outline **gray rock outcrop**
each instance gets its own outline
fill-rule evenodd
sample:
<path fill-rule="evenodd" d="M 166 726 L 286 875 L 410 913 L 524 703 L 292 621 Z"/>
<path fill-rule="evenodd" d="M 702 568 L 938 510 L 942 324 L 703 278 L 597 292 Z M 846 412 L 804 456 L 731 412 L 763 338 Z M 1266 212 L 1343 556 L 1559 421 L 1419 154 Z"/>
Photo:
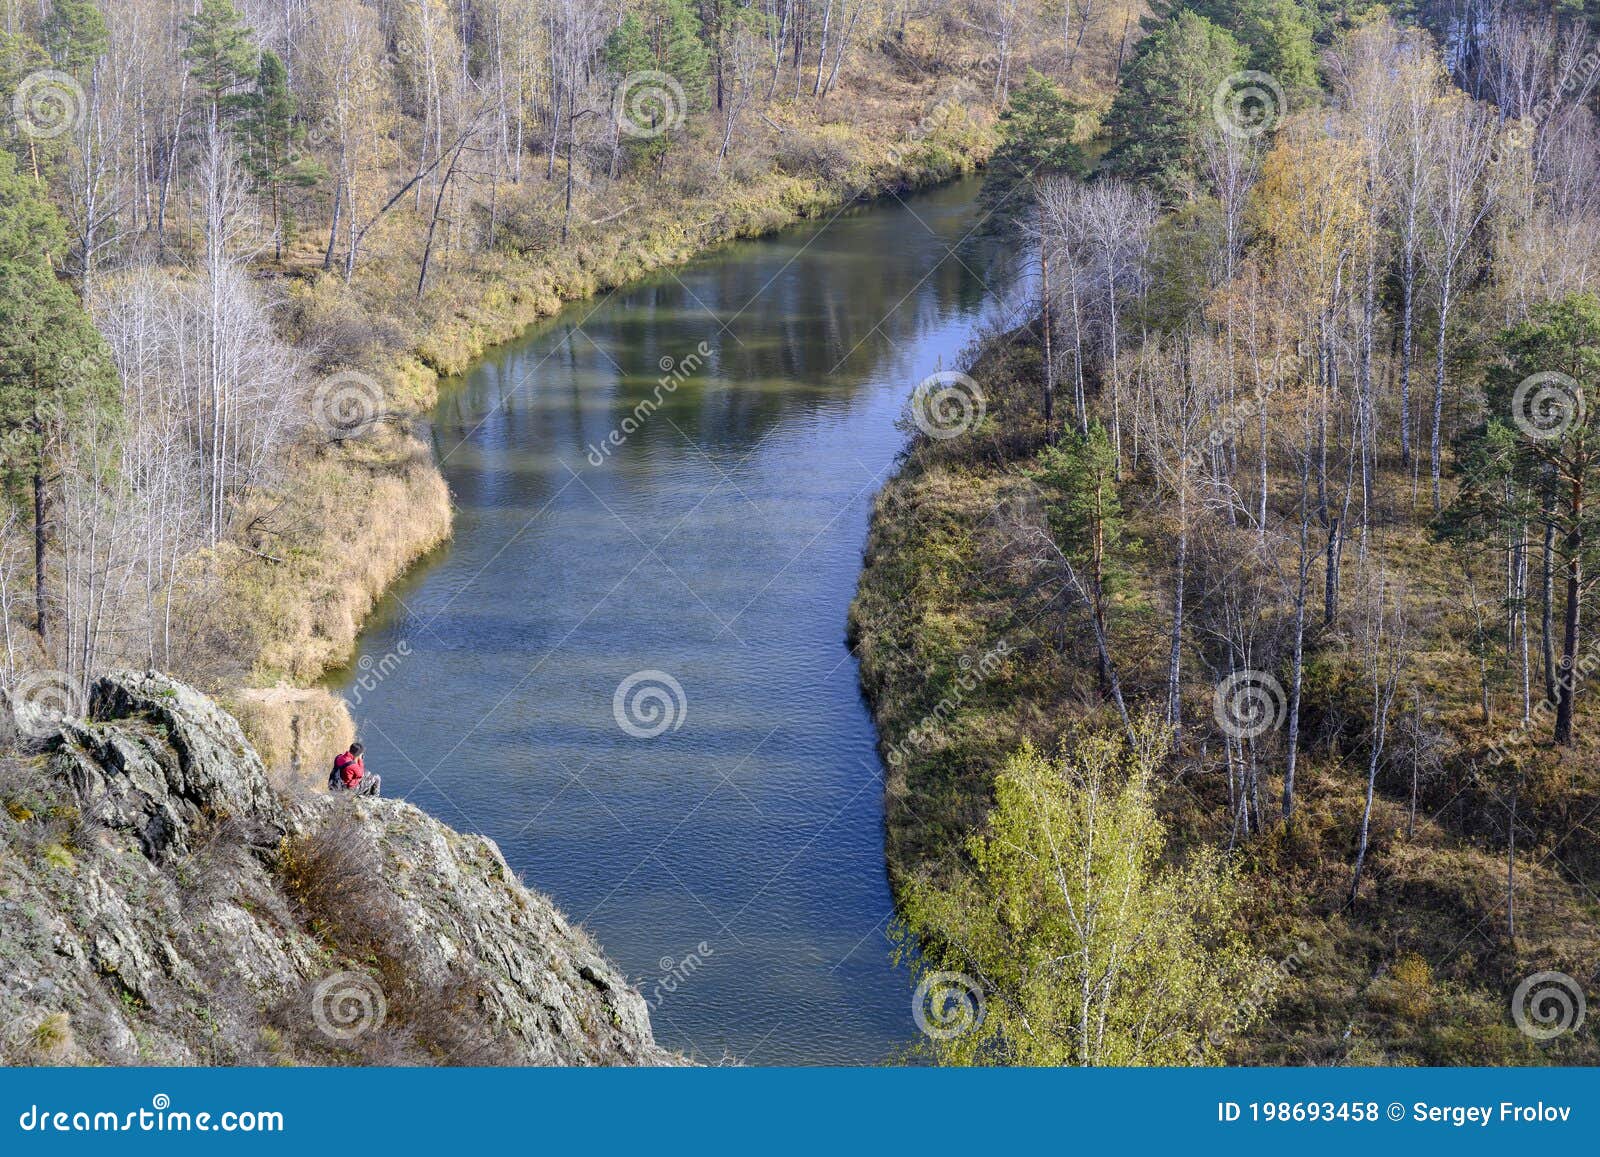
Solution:
<path fill-rule="evenodd" d="M 544 897 L 523 887 L 491 840 L 456 832 L 405 802 L 277 790 L 234 719 L 193 687 L 154 672 L 114 674 L 96 682 L 85 719 L 64 722 L 43 753 L 0 757 L 0 1057 L 13 1063 L 201 1064 L 352 1063 L 672 1064 L 680 1059 L 655 1045 L 644 1001 L 612 963 Z"/>

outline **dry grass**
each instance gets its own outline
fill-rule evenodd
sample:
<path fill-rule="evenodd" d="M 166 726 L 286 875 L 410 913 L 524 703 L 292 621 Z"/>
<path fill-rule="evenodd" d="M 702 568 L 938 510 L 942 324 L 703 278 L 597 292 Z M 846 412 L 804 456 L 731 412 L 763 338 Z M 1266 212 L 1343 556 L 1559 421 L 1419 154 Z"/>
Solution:
<path fill-rule="evenodd" d="M 383 863 L 372 836 L 352 811 L 346 810 L 314 831 L 283 842 L 279 850 L 277 874 L 303 920 L 343 969 L 372 974 L 386 1001 L 388 1015 L 381 1027 L 334 1050 L 337 1061 L 379 1065 L 444 1063 L 482 1065 L 516 1063 L 516 1054 L 483 1012 L 484 981 L 471 961 L 461 962 L 444 975 L 421 975 L 416 967 L 405 920 L 389 893 L 372 883 L 382 875 Z M 328 1053 L 331 1044 L 307 1023 L 305 995 L 287 1000 L 274 1014 L 274 1032 L 297 1041 L 302 1052 Z"/>
<path fill-rule="evenodd" d="M 346 701 L 321 688 L 303 689 L 282 686 L 274 688 L 243 689 L 228 706 L 268 767 L 278 786 L 302 785 L 313 790 L 324 790 L 326 775 L 336 755 L 348 749 L 357 732 Z"/>
<path fill-rule="evenodd" d="M 1233 1046 L 1241 1063 L 1521 1064 L 1595 1062 L 1600 1053 L 1590 1034 L 1569 1034 L 1540 1049 L 1510 1023 L 1507 1000 L 1518 981 L 1533 972 L 1552 968 L 1589 982 L 1600 946 L 1600 903 L 1589 884 L 1600 876 L 1600 835 L 1586 819 L 1600 794 L 1600 734 L 1583 724 L 1600 718 L 1600 704 L 1580 698 L 1580 742 L 1560 753 L 1541 738 L 1525 747 L 1519 810 L 1515 939 L 1506 928 L 1506 806 L 1484 774 L 1488 745 L 1520 720 L 1519 679 L 1509 655 L 1490 655 L 1492 719 L 1483 720 L 1465 563 L 1428 536 L 1429 499 L 1414 509 L 1409 478 L 1391 469 L 1376 480 L 1380 502 L 1371 549 L 1405 580 L 1413 657 L 1397 707 L 1389 759 L 1378 777 L 1370 853 L 1359 899 L 1349 899 L 1364 794 L 1370 702 L 1361 658 L 1346 623 L 1311 633 L 1295 824 L 1250 837 L 1238 849 L 1255 890 L 1250 926 L 1263 954 L 1279 960 L 1301 943 L 1310 948 L 1267 1026 Z M 884 750 L 901 746 L 911 756 L 888 774 L 888 851 L 895 874 L 932 862 L 959 864 L 951 854 L 987 810 L 993 768 L 1023 735 L 1049 745 L 1073 722 L 1103 708 L 1093 686 L 1093 649 L 1080 611 L 1044 602 L 1008 563 L 995 519 L 1037 443 L 1036 359 L 1024 341 L 991 344 L 973 373 L 984 385 L 993 426 L 972 437 L 918 449 L 880 498 L 853 624 Z M 1133 480 L 1123 494 L 1143 549 L 1130 558 L 1131 588 L 1112 612 L 1112 625 L 1125 692 L 1137 703 L 1158 699 L 1164 686 L 1172 553 L 1167 513 Z M 1161 804 L 1175 847 L 1228 841 L 1229 792 L 1216 745 L 1199 746 L 1211 708 L 1211 685 L 1198 669 L 1185 689 L 1188 746 Z M 1003 636 L 1014 644 L 1005 666 L 929 727 L 930 711 L 950 693 L 961 663 Z M 1413 832 L 1407 747 L 1415 692 L 1434 756 L 1420 774 Z M 1504 642 L 1492 558 L 1473 564 L 1472 578 L 1487 607 L 1492 644 Z M 1190 615 L 1208 587 L 1195 554 Z M 1262 788 L 1270 809 L 1281 784 L 1271 775 Z M 907 733 L 921 726 L 924 741 L 905 748 Z"/>
<path fill-rule="evenodd" d="M 448 492 L 425 444 L 410 434 L 379 426 L 367 438 L 300 449 L 286 471 L 285 489 L 273 498 L 261 497 L 252 532 L 245 544 L 224 546 L 212 563 L 221 584 L 187 610 L 202 655 L 221 657 L 210 671 L 196 672 L 194 661 L 184 669 L 217 687 L 309 682 L 350 656 L 361 624 L 385 590 L 423 556 L 449 537 L 451 513 Z M 256 733 L 271 748 L 293 748 L 292 737 L 269 737 Z"/>

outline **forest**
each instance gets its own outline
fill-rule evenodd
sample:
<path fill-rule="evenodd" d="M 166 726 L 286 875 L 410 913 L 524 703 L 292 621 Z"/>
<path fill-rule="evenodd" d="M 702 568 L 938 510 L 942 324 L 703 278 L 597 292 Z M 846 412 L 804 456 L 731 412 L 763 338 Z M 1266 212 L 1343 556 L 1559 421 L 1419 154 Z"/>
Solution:
<path fill-rule="evenodd" d="M 1597 665 L 1600 451 L 1590 390 L 1600 384 L 1600 11 L 1591 3 L 1130 0 L 0 0 L 0 684 L 19 721 L 75 714 L 96 677 L 119 666 L 167 671 L 232 701 L 253 687 L 307 686 L 345 660 L 378 596 L 451 533 L 451 496 L 416 426 L 447 379 L 542 317 L 724 243 L 981 169 L 985 226 L 1026 253 L 1035 282 L 1024 316 L 984 336 L 956 371 L 907 385 L 907 453 L 878 503 L 850 631 L 887 766 L 887 856 L 901 949 L 945 1031 L 926 1034 L 932 1060 L 963 1064 L 1594 1064 L 1600 1049 L 1562 1016 L 1596 990 L 1600 782 L 1585 681 Z"/>
<path fill-rule="evenodd" d="M 962 1030 L 934 1050 L 957 1063 L 1178 1064 L 1211 1061 L 1302 1064 L 1593 1063 L 1593 1041 L 1573 1032 L 1595 980 L 1595 777 L 1584 690 L 1593 661 L 1590 392 L 1600 360 L 1595 38 L 1581 14 L 1496 7 L 1440 23 L 1379 9 L 1344 15 L 1324 37 L 1199 7 L 1152 18 L 1099 125 L 1100 155 L 1069 144 L 1087 111 L 1045 78 L 1013 92 L 987 181 L 1029 207 L 1018 223 L 1037 248 L 1041 290 L 1033 320 L 975 350 L 964 378 L 914 395 L 915 449 L 880 504 L 854 625 L 890 764 L 889 856 L 903 903 L 903 937 L 946 982 L 931 995 Z"/>

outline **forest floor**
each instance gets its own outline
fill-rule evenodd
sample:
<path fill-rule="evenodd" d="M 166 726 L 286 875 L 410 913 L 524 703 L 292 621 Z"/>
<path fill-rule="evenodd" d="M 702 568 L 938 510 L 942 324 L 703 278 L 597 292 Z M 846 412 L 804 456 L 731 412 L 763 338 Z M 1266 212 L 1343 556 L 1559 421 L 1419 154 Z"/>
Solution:
<path fill-rule="evenodd" d="M 1520 682 L 1496 632 L 1495 574 L 1463 567 L 1428 535 L 1428 485 L 1414 507 L 1412 475 L 1394 465 L 1375 479 L 1370 547 L 1404 583 L 1415 659 L 1402 676 L 1374 805 L 1371 848 L 1359 892 L 1352 900 L 1353 869 L 1366 790 L 1372 695 L 1344 621 L 1309 632 L 1295 818 L 1287 828 L 1279 821 L 1283 744 L 1263 746 L 1261 831 L 1236 834 L 1228 771 L 1211 723 L 1215 684 L 1196 656 L 1187 654 L 1181 683 L 1187 729 L 1160 805 L 1174 856 L 1200 843 L 1234 848 L 1250 880 L 1249 931 L 1263 958 L 1276 963 L 1285 982 L 1263 1020 L 1226 1048 L 1232 1061 L 1256 1064 L 1574 1064 L 1600 1061 L 1593 1034 L 1571 1034 L 1541 1047 L 1512 1025 L 1508 997 L 1522 978 L 1548 968 L 1587 978 L 1600 952 L 1599 744 L 1580 723 L 1578 745 L 1561 753 L 1540 740 L 1526 743 L 1514 815 L 1489 749 L 1521 728 Z M 888 766 L 887 851 L 892 877 L 950 868 L 989 810 L 992 773 L 1024 738 L 1050 751 L 1078 724 L 1105 721 L 1088 615 L 1017 556 L 1014 518 L 1030 490 L 1023 474 L 1044 442 L 1039 403 L 1042 360 L 1031 335 L 1021 331 L 988 341 L 971 370 L 987 400 L 987 419 L 977 430 L 949 442 L 918 441 L 879 499 L 851 631 Z M 1112 646 L 1129 704 L 1164 703 L 1172 608 L 1175 517 L 1135 469 L 1120 493 L 1138 547 L 1128 552 L 1129 578 L 1109 616 Z M 1186 602 L 1192 617 L 1227 583 L 1255 581 L 1227 551 L 1195 549 Z M 1489 653 L 1491 720 L 1484 720 L 1476 639 Z M 1515 936 L 1508 935 L 1508 869 L 1515 877 Z M 1346 573 L 1358 574 L 1360 542 L 1349 543 Z M 1315 568 L 1312 596 L 1321 623 L 1321 570 Z M 1507 820 L 1515 826 L 1515 856 L 1508 860 Z"/>

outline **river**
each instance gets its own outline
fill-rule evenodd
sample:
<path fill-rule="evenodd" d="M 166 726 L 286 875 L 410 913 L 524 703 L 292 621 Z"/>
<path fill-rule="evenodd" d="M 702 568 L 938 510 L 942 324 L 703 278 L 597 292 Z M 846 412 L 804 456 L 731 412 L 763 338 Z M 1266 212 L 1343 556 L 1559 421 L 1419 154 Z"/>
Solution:
<path fill-rule="evenodd" d="M 916 1037 L 908 975 L 892 963 L 891 902 L 883 858 L 882 765 L 844 634 L 873 500 L 906 441 L 899 419 L 916 381 L 952 364 L 1023 279 L 1013 249 L 982 238 L 974 179 L 852 210 L 760 240 L 723 246 L 693 264 L 566 309 L 446 386 L 427 430 L 456 504 L 455 537 L 387 596 L 359 641 L 360 662 L 339 678 L 387 794 L 403 796 L 458 828 L 495 838 L 514 869 L 590 932 L 650 999 L 659 1040 L 705 1061 L 853 1064 L 890 1060 Z"/>

